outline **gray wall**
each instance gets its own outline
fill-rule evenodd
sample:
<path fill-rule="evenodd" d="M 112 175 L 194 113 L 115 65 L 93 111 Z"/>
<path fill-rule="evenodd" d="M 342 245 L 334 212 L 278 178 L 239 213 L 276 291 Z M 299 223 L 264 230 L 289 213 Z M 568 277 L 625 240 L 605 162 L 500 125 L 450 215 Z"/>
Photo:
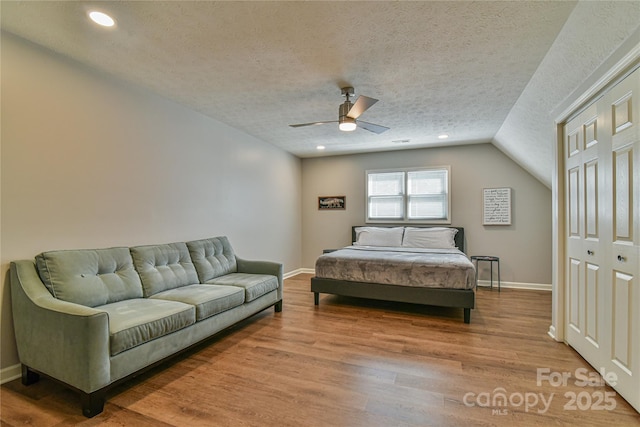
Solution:
<path fill-rule="evenodd" d="M 2 39 L 1 218 L 1 314 L 1 369 L 18 364 L 12 327 L 8 271 L 10 260 L 31 259 L 41 251 L 71 248 L 90 248 L 160 243 L 227 235 L 238 254 L 244 258 L 277 260 L 284 263 L 286 271 L 297 269 L 301 265 L 300 160 L 273 146 L 176 104 L 118 83 L 3 33 Z"/>
<path fill-rule="evenodd" d="M 551 191 L 489 144 L 333 157 L 300 160 L 268 144 L 179 105 L 112 80 L 3 33 L 2 42 L 2 97 L 0 231 L 0 346 L 1 370 L 18 364 L 13 335 L 7 271 L 11 260 L 30 258 L 44 250 L 72 248 L 87 248 L 171 242 L 224 234 L 228 236 L 239 255 L 248 258 L 283 261 L 287 272 L 303 267 L 312 268 L 322 249 L 349 244 L 351 226 L 364 223 L 364 170 L 442 165 L 452 166 L 452 224 L 466 228 L 468 253 L 501 255 L 503 279 L 508 281 L 550 284 Z M 512 187 L 514 204 L 513 226 L 487 227 L 481 225 L 481 190 L 487 187 Z M 317 197 L 323 195 L 347 195 L 346 211 L 318 212 Z"/>
<path fill-rule="evenodd" d="M 303 220 L 302 237 L 303 245 L 302 260 L 304 268 L 313 268 L 316 260 L 324 248 L 332 248 L 348 245 L 351 238 L 351 226 L 365 224 L 365 171 L 369 169 L 380 169 L 450 165 L 452 190 L 452 225 L 464 227 L 468 254 L 496 255 L 501 258 L 501 280 L 520 283 L 551 284 L 551 192 L 548 188 L 490 144 L 473 145 L 306 159 L 302 160 L 302 204 Z M 497 187 L 512 187 L 512 226 L 482 226 L 482 189 Z M 317 211 L 317 196 L 346 195 L 346 211 Z"/>

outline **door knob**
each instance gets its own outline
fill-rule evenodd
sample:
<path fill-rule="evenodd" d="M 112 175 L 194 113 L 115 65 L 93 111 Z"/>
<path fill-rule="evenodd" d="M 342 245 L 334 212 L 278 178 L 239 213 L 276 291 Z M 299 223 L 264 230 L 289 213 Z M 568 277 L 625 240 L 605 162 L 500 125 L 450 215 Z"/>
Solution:
<path fill-rule="evenodd" d="M 594 251 L 588 250 L 587 249 L 587 254 L 590 255 L 594 255 Z"/>
<path fill-rule="evenodd" d="M 617 257 L 618 261 L 622 262 L 626 261 L 626 258 L 621 255 L 618 255 Z"/>

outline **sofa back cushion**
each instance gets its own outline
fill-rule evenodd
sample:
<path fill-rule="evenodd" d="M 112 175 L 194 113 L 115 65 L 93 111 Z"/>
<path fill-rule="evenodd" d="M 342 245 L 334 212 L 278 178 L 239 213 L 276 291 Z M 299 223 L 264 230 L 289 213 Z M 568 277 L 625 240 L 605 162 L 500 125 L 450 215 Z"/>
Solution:
<path fill-rule="evenodd" d="M 234 252 L 226 236 L 220 236 L 211 238 L 192 241 L 186 243 L 201 283 L 204 283 L 212 279 L 228 274 L 237 272 L 237 264 Z"/>
<path fill-rule="evenodd" d="M 182 242 L 166 244 L 139 246 L 130 248 L 131 253 L 134 265 L 140 276 L 145 297 L 148 297 L 162 291 L 199 283 L 197 274 L 189 254 L 186 244 Z"/>
<path fill-rule="evenodd" d="M 128 248 L 124 247 L 115 248 L 84 250 L 65 250 L 44 252 L 36 256 L 36 265 L 41 279 L 52 295 L 58 299 L 91 307 L 112 303 L 128 299 L 142 297 L 143 293 L 140 278 L 133 266 L 132 259 Z"/>

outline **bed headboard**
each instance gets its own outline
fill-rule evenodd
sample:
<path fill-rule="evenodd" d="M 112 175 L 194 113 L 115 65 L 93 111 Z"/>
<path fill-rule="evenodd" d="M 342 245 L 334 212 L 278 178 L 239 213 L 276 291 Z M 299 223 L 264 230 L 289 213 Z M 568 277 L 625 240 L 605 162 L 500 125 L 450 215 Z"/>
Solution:
<path fill-rule="evenodd" d="M 423 225 L 413 224 L 409 225 L 405 224 L 367 224 L 363 226 L 378 227 L 415 227 L 422 228 L 443 227 L 454 228 L 458 230 L 454 238 L 455 243 L 459 250 L 466 253 L 465 250 L 464 227 L 451 227 L 440 225 Z M 352 233 L 351 242 L 355 242 L 356 238 L 356 234 L 355 229 L 362 226 L 352 226 Z"/>

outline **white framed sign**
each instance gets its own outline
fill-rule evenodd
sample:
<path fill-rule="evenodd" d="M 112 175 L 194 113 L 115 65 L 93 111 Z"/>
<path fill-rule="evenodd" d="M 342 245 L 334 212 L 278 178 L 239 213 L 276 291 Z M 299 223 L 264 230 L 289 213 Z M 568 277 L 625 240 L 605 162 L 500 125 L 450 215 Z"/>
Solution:
<path fill-rule="evenodd" d="M 483 225 L 511 225 L 511 188 L 487 188 L 483 190 Z"/>

